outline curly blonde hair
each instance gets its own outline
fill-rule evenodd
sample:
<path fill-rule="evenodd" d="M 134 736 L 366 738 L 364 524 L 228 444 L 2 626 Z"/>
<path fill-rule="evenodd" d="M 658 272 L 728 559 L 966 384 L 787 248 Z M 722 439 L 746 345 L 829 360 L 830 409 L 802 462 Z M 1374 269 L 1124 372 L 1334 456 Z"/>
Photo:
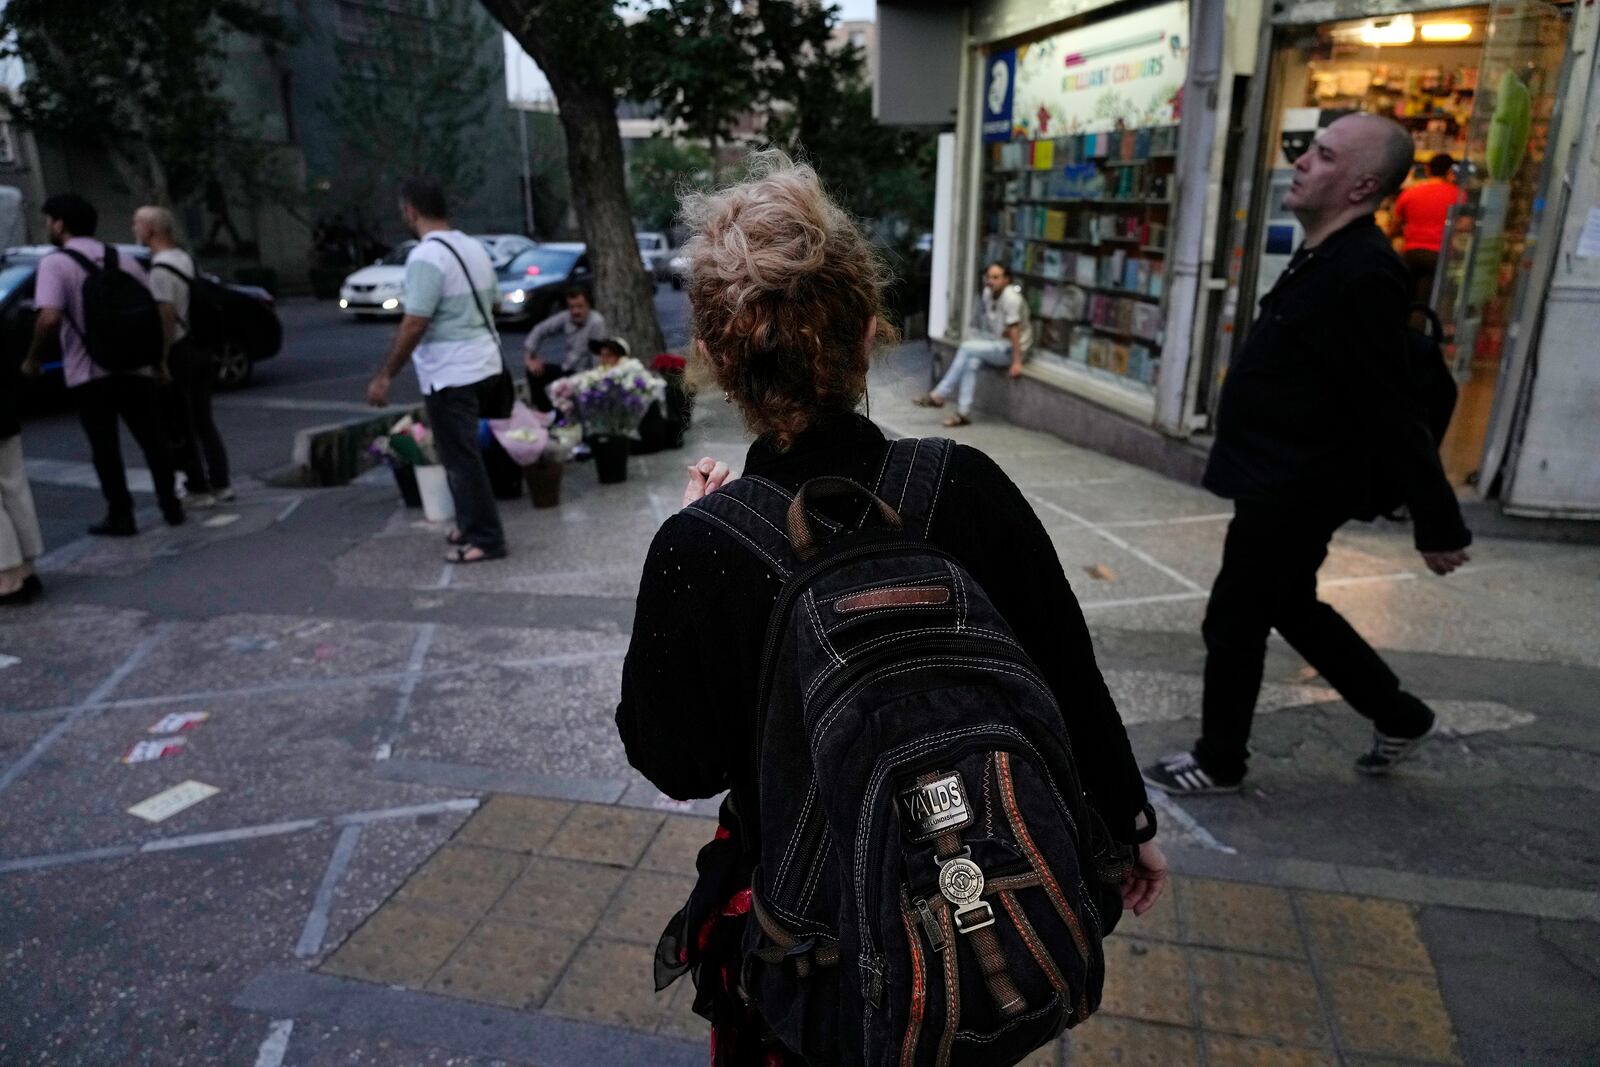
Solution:
<path fill-rule="evenodd" d="M 697 346 L 698 378 L 710 377 L 739 407 L 748 427 L 787 449 L 818 413 L 854 410 L 865 394 L 871 352 L 865 342 L 869 322 L 878 321 L 875 349 L 894 341 L 894 329 L 882 318 L 882 295 L 889 278 L 883 262 L 855 224 L 826 193 L 814 169 L 774 149 L 753 155 L 744 181 L 713 192 L 688 194 L 683 200 L 683 214 L 694 235 L 684 248 L 689 261 L 689 294 Z"/>

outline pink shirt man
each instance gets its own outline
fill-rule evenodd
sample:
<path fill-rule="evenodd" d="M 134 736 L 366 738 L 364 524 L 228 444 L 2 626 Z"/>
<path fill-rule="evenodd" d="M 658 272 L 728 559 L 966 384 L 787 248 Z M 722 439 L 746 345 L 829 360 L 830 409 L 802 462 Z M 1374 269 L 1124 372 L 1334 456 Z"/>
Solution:
<path fill-rule="evenodd" d="M 54 308 L 64 311 L 59 330 L 59 340 L 62 353 L 65 384 L 71 388 L 105 376 L 107 372 L 92 362 L 79 331 L 84 323 L 82 288 L 86 275 L 84 268 L 69 256 L 54 251 L 39 261 L 34 304 L 39 308 Z M 78 252 L 97 265 L 103 265 L 106 246 L 99 240 L 89 237 L 72 237 L 63 247 Z M 119 250 L 118 257 L 121 267 L 148 285 L 147 273 L 129 253 Z"/>

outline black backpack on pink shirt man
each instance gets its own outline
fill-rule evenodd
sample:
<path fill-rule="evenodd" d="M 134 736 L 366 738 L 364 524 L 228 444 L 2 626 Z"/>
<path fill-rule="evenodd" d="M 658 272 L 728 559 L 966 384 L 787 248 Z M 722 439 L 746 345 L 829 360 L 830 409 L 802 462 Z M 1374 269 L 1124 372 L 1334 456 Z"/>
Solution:
<path fill-rule="evenodd" d="M 1083 792 L 1057 700 L 1010 628 L 961 563 L 927 541 L 953 442 L 909 439 L 890 443 L 875 493 L 846 478 L 814 478 L 793 495 L 762 477 L 744 476 L 692 505 L 686 512 L 731 534 L 782 580 L 762 656 L 755 771 L 757 847 L 739 985 L 783 1043 L 813 1063 L 864 1067 L 1016 1063 L 1098 1008 L 1105 973 L 1101 941 L 1120 913 L 1116 890 L 1133 861 L 1125 846 L 1114 845 Z"/>
<path fill-rule="evenodd" d="M 165 352 L 164 330 L 159 308 L 151 292 L 141 279 L 121 267 L 118 249 L 106 243 L 103 266 L 96 264 L 77 250 L 61 249 L 83 268 L 86 276 L 82 287 L 83 323 L 77 323 L 67 316 L 69 325 L 82 339 L 92 361 L 106 372 L 123 373 L 159 365 Z"/>

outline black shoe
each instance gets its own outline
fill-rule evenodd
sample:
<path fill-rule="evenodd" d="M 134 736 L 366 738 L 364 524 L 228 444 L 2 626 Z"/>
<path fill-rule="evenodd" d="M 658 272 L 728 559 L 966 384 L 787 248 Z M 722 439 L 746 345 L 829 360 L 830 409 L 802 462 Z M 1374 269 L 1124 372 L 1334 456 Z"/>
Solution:
<path fill-rule="evenodd" d="M 1190 752 L 1181 752 L 1166 757 L 1142 770 L 1142 777 L 1147 784 L 1170 795 L 1205 795 L 1239 792 L 1242 787 L 1242 777 L 1231 780 L 1220 779 L 1205 771 Z"/>
<path fill-rule="evenodd" d="M 44 591 L 42 583 L 37 574 L 30 574 L 25 580 L 22 588 L 30 592 L 30 595 L 35 598 L 43 595 Z"/>
<path fill-rule="evenodd" d="M 1391 772 L 1395 766 L 1409 758 L 1434 733 L 1437 719 L 1430 721 L 1424 733 L 1408 738 L 1394 737 L 1375 730 L 1372 745 L 1368 752 L 1357 758 L 1353 767 L 1357 772 L 1370 776 L 1383 776 Z"/>
<path fill-rule="evenodd" d="M 87 531 L 90 535 L 108 537 L 134 537 L 138 532 L 137 526 L 132 516 L 109 515 L 104 519 L 88 527 Z"/>
<path fill-rule="evenodd" d="M 169 526 L 174 527 L 184 525 L 186 518 L 184 507 L 180 502 L 175 501 L 161 505 L 161 512 L 165 522 Z"/>

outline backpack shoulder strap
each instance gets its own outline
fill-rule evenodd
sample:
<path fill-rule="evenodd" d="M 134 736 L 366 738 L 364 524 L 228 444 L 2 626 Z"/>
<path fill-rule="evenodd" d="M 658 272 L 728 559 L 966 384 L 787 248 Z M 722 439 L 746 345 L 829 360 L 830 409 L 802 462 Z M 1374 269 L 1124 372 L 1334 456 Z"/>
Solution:
<path fill-rule="evenodd" d="M 183 272 L 175 266 L 169 263 L 162 262 L 152 263 L 152 269 L 160 269 L 165 270 L 182 279 L 186 286 L 192 287 L 193 283 L 193 278 Z"/>
<path fill-rule="evenodd" d="M 785 581 L 798 568 L 799 558 L 788 536 L 786 522 L 790 497 L 771 482 L 759 477 L 748 476 L 735 479 L 716 491 L 705 496 L 685 509 L 685 513 L 725 530 Z"/>
<path fill-rule="evenodd" d="M 433 240 L 442 245 L 456 261 L 460 267 L 474 305 L 478 310 L 486 328 L 493 339 L 499 344 L 499 336 L 491 318 L 480 299 L 479 294 L 464 259 L 454 247 L 444 238 L 434 233 L 424 240 Z"/>
<path fill-rule="evenodd" d="M 62 248 L 58 252 L 69 257 L 91 275 L 100 272 L 102 268 L 80 252 L 74 249 Z"/>
<path fill-rule="evenodd" d="M 907 530 L 926 538 L 929 533 L 955 444 L 947 438 L 901 438 L 889 443 L 876 491 L 877 495 L 899 513 Z"/>
<path fill-rule="evenodd" d="M 795 496 L 778 484 L 758 475 L 744 475 L 691 505 L 686 512 L 723 529 L 769 566 L 784 580 L 800 568 L 800 558 L 788 533 L 788 512 Z M 806 512 L 815 525 L 830 534 L 836 533 L 842 528 L 841 524 L 809 507 Z"/>

